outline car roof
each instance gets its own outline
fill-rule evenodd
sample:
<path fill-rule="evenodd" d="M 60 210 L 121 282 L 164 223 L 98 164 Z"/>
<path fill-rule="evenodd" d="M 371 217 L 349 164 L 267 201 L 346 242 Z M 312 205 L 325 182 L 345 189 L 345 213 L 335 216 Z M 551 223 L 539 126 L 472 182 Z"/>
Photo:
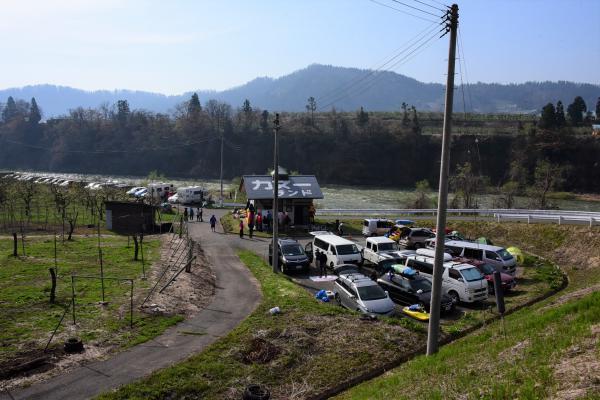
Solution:
<path fill-rule="evenodd" d="M 354 245 L 355 243 L 349 240 L 339 236 L 332 234 L 327 234 L 323 235 L 318 235 L 318 238 L 329 244 L 336 245 L 341 245 L 352 244 Z"/>
<path fill-rule="evenodd" d="M 503 247 L 472 242 L 465 241 L 451 240 L 452 241 L 447 241 L 445 242 L 445 246 L 450 246 L 463 247 L 475 249 L 479 249 L 491 251 L 497 251 L 505 248 L 503 248 Z"/>
<path fill-rule="evenodd" d="M 294 239 L 288 238 L 284 238 L 282 239 L 278 239 L 278 241 L 280 245 L 289 244 L 300 244 Z"/>
<path fill-rule="evenodd" d="M 371 237 L 367 238 L 367 241 L 373 242 L 378 244 L 381 243 L 396 243 L 393 240 L 383 236 L 374 236 L 376 237 Z"/>

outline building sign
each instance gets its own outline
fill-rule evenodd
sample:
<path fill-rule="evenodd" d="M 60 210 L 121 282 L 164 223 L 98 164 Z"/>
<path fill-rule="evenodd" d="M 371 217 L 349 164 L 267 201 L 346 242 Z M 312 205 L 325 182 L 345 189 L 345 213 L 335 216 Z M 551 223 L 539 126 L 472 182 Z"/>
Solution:
<path fill-rule="evenodd" d="M 315 177 L 311 175 L 299 175 L 295 176 L 289 176 L 289 180 L 279 181 L 279 188 L 278 193 L 280 198 L 285 199 L 322 199 L 323 195 Z M 274 183 L 271 176 L 267 175 L 262 175 L 258 176 L 244 176 L 243 181 L 244 189 L 247 194 L 247 199 L 272 199 Z"/>

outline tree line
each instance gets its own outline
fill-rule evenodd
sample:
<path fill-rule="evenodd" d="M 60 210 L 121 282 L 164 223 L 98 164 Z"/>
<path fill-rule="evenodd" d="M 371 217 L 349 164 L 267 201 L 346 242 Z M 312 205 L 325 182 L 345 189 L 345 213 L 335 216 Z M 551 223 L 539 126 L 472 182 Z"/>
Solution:
<path fill-rule="evenodd" d="M 180 104 L 168 114 L 131 109 L 126 99 L 94 108 L 74 108 L 65 115 L 43 121 L 41 108 L 33 99 L 29 102 L 10 98 L 2 106 L 0 128 L 0 156 L 1 168 L 143 176 L 154 170 L 171 177 L 219 178 L 221 141 L 223 142 L 224 177 L 230 179 L 244 174 L 265 173 L 272 163 L 274 113 L 253 107 L 248 99 L 236 108 L 213 99 L 202 103 L 195 93 L 189 100 Z M 280 165 L 305 174 L 315 174 L 321 183 L 379 186 L 413 187 L 417 181 L 427 180 L 433 187 L 438 183 L 441 138 L 439 134 L 424 134 L 423 114 L 404 102 L 396 113 L 371 112 L 361 107 L 355 112 L 318 112 L 315 100 L 308 99 L 304 113 L 281 113 L 282 128 L 280 132 Z M 494 123 L 484 120 L 469 125 L 469 134 L 462 134 L 456 128 L 451 147 L 451 170 L 456 174 L 467 164 L 474 175 L 485 179 L 492 186 L 500 188 L 511 181 L 525 189 L 535 183 L 537 167 L 543 163 L 561 168 L 560 185 L 553 185 L 554 190 L 597 192 L 600 175 L 598 164 L 600 141 L 587 133 L 591 115 L 581 111 L 581 120 L 574 118 L 575 110 L 583 110 L 575 100 L 563 126 L 548 124 L 543 112 L 539 121 L 518 119 L 518 134 L 477 135 L 473 133 Z"/>

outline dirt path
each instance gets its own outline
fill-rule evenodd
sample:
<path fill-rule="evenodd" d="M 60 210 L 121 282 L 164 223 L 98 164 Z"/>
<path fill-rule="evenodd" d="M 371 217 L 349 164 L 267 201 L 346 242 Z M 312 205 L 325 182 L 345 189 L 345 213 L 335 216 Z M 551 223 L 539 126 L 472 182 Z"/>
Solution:
<path fill-rule="evenodd" d="M 0 393 L 0 400 L 31 399 L 57 400 L 62 399 L 86 399 L 148 375 L 154 371 L 167 367 L 192 355 L 199 352 L 234 328 L 256 308 L 261 298 L 259 286 L 257 282 L 235 253 L 237 246 L 231 239 L 231 235 L 225 235 L 219 223 L 216 233 L 211 232 L 208 223 L 192 223 L 189 227 L 191 237 L 199 242 L 216 276 L 216 289 L 214 298 L 210 304 L 196 315 L 169 329 L 153 340 L 134 347 L 107 360 L 85 364 L 67 373 L 53 378 L 47 382 L 36 384 L 23 389 Z"/>

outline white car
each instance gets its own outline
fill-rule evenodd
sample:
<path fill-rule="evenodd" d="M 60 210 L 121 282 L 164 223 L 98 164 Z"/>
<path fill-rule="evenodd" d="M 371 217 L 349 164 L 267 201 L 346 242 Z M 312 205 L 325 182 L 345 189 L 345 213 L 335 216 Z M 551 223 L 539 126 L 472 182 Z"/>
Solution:
<path fill-rule="evenodd" d="M 145 187 L 134 187 L 132 188 L 125 193 L 129 195 L 134 195 L 134 193 L 140 190 L 145 189 Z"/>
<path fill-rule="evenodd" d="M 172 204 L 175 204 L 179 202 L 179 197 L 177 193 L 173 195 L 169 197 L 168 197 L 167 201 Z"/>

